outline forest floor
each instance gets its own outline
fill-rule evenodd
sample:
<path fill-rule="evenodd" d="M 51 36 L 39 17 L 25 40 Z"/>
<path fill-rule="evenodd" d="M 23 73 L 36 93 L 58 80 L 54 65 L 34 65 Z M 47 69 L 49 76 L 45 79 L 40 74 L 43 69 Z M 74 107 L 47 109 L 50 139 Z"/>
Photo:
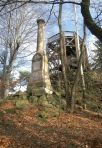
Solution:
<path fill-rule="evenodd" d="M 77 111 L 77 112 L 73 114 L 61 112 L 60 115 L 56 114 L 57 110 L 54 108 L 45 109 L 40 106 L 41 107 L 35 107 L 31 105 L 27 106 L 24 108 L 17 108 L 12 101 L 7 101 L 9 102 L 2 103 L 0 106 L 0 148 L 102 148 L 102 115 L 99 115 L 93 112 L 87 111 Z"/>

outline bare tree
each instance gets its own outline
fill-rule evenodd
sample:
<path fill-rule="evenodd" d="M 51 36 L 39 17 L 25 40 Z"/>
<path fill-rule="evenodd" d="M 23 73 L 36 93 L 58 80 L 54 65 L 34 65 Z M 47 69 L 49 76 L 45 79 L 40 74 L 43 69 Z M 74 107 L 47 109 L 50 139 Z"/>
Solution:
<path fill-rule="evenodd" d="M 67 111 L 69 109 L 70 112 L 70 104 L 71 106 L 70 97 L 70 93 L 68 85 L 67 81 L 68 82 L 67 78 L 68 74 L 67 63 L 66 54 L 65 39 L 62 29 L 62 5 L 60 2 L 59 9 L 58 23 L 60 35 L 60 48 L 61 56 L 62 70 L 64 78 L 65 90 L 66 97 L 67 107 Z M 62 2 L 62 0 L 59 1 Z"/>
<path fill-rule="evenodd" d="M 32 41 L 34 42 L 36 31 L 36 17 L 38 17 L 37 10 L 39 9 L 35 8 L 37 13 L 32 12 L 30 8 L 26 6 L 23 6 L 22 9 L 15 9 L 15 11 L 8 13 L 0 17 L 2 23 L 1 24 L 0 28 L 1 32 L 0 36 L 1 42 L 1 48 L 3 48 L 3 51 L 1 57 L 0 55 L 0 59 L 2 66 L 3 72 L 3 76 L 2 80 L 4 84 L 4 86 L 2 90 L 2 95 L 5 99 L 8 95 L 10 82 L 10 77 L 13 66 L 16 59 L 19 53 L 20 54 L 24 54 L 24 50 L 30 45 Z M 11 5 L 5 8 L 5 12 L 12 9 L 13 5 L 11 7 Z"/>
<path fill-rule="evenodd" d="M 79 77 L 80 72 L 81 74 L 82 85 L 83 95 L 82 101 L 84 105 L 85 99 L 85 84 L 84 75 L 85 74 L 81 73 L 81 68 L 82 64 L 83 56 L 85 48 L 86 33 L 86 29 L 85 24 L 83 30 L 84 34 L 81 47 L 81 52 L 79 57 L 78 66 L 75 77 L 73 87 L 72 85 L 71 96 L 71 102 L 72 100 L 71 105 L 71 111 L 73 114 L 74 110 L 75 102 L 75 98 L 76 88 L 78 83 Z"/>
<path fill-rule="evenodd" d="M 91 32 L 94 36 L 95 35 L 102 43 L 102 28 L 97 25 L 93 19 L 90 12 L 90 0 L 82 0 L 81 8 L 81 12 L 83 16 L 85 24 Z M 102 5 L 101 7 L 101 12 L 102 10 Z"/>

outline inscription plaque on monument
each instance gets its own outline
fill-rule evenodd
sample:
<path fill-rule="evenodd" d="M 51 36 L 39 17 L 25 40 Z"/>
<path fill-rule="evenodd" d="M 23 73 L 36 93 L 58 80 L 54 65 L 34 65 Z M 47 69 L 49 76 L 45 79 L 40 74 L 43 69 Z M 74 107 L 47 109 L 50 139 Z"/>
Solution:
<path fill-rule="evenodd" d="M 36 61 L 33 65 L 33 71 L 40 70 L 41 66 L 41 61 Z"/>
<path fill-rule="evenodd" d="M 32 71 L 39 71 L 41 69 L 42 63 L 42 58 L 40 54 L 38 52 L 33 58 L 33 66 L 32 64 L 33 68 L 32 66 Z"/>

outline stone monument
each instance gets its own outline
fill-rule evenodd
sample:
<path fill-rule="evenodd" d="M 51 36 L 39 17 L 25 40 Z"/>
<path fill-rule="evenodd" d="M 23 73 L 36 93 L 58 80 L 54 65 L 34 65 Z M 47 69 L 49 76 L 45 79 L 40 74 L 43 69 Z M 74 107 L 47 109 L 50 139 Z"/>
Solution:
<path fill-rule="evenodd" d="M 32 96 L 40 96 L 46 94 L 52 94 L 52 89 L 50 80 L 49 75 L 48 64 L 48 60 L 44 50 L 44 44 L 45 40 L 44 36 L 45 26 L 45 21 L 42 19 L 38 19 L 37 22 L 38 26 L 37 41 L 37 49 L 36 53 L 33 57 L 32 62 L 32 70 L 28 85 L 28 93 L 31 93 Z"/>

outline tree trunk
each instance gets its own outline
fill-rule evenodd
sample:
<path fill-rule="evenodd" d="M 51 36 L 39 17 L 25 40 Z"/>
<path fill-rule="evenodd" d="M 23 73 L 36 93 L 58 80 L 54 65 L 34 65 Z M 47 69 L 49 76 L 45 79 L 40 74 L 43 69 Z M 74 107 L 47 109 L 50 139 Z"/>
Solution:
<path fill-rule="evenodd" d="M 78 66 L 78 67 L 75 78 L 73 88 L 72 86 L 71 97 L 71 102 L 72 100 L 71 105 L 71 112 L 73 113 L 74 112 L 75 98 L 75 90 L 78 82 L 79 76 L 80 72 L 81 73 L 82 85 L 83 95 L 83 99 L 82 100 L 84 104 L 85 94 L 85 85 L 84 74 L 82 68 L 82 63 L 84 50 L 85 48 L 84 47 L 86 35 L 85 25 L 84 28 L 84 35 L 82 43 L 81 52 L 79 59 Z"/>
<path fill-rule="evenodd" d="M 62 70 L 64 78 L 65 90 L 66 98 L 67 106 L 67 110 L 71 111 L 70 110 L 71 106 L 70 95 L 69 89 L 67 81 L 68 81 L 67 78 L 67 66 L 66 53 L 65 40 L 64 33 L 62 31 L 61 18 L 62 20 L 62 0 L 60 0 L 61 3 L 59 5 L 59 10 L 58 23 L 60 35 L 60 46 L 61 56 Z"/>
<path fill-rule="evenodd" d="M 6 99 L 9 94 L 10 81 L 10 77 L 12 68 L 8 66 L 6 66 L 3 73 L 3 82 L 4 84 L 3 91 L 2 95 L 3 94 L 2 98 L 5 99 Z"/>
<path fill-rule="evenodd" d="M 85 24 L 91 32 L 94 36 L 95 35 L 102 43 L 102 29 L 98 26 L 97 25 L 92 18 L 91 14 L 90 13 L 89 6 L 90 8 L 90 0 L 82 0 L 81 8 L 81 12 L 83 16 Z"/>

